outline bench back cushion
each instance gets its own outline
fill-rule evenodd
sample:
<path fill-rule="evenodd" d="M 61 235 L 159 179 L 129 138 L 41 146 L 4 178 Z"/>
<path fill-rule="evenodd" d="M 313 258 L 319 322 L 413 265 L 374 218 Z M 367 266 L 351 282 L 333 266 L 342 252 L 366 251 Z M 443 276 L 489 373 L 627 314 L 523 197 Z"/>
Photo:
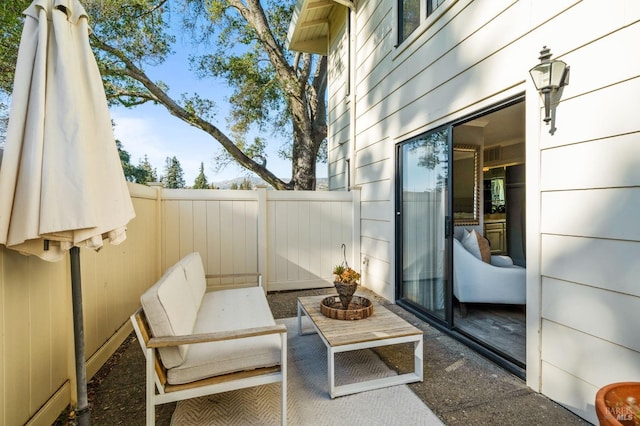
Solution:
<path fill-rule="evenodd" d="M 182 258 L 178 263 L 178 264 L 182 266 L 185 276 L 188 289 L 194 305 L 200 306 L 206 290 L 206 282 L 205 273 L 202 260 L 200 255 L 197 251 Z"/>
<path fill-rule="evenodd" d="M 167 270 L 157 283 L 141 296 L 141 303 L 153 335 L 157 337 L 175 336 L 192 334 L 198 311 L 206 289 L 206 283 L 200 253 L 191 253 Z M 184 361 L 190 345 L 182 345 L 177 347 L 160 348 L 159 351 L 161 360 L 167 369 L 181 365 Z"/>

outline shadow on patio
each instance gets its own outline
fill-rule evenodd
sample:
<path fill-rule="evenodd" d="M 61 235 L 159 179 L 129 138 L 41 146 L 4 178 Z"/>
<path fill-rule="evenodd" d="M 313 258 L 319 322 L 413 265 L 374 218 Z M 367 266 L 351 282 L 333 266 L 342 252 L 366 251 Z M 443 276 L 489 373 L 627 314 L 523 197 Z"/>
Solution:
<path fill-rule="evenodd" d="M 464 345 L 439 331 L 397 306 L 361 287 L 360 292 L 382 304 L 424 332 L 424 382 L 407 385 L 446 425 L 465 424 L 582 425 L 589 424 L 549 399 L 528 389 L 523 381 L 487 360 Z M 94 425 L 143 425 L 145 416 L 144 355 L 132 334 L 89 383 L 89 394 Z M 334 289 L 320 289 L 269 293 L 268 300 L 275 318 L 287 318 L 296 316 L 296 298 L 302 296 L 332 294 Z M 396 371 L 411 370 L 413 361 L 412 346 L 407 344 L 374 349 L 376 353 L 387 366 Z M 175 407 L 174 403 L 157 406 L 157 425 L 169 425 Z M 56 425 L 75 424 L 68 419 L 68 413 L 63 413 Z M 415 419 L 415 424 L 426 424 L 420 419 Z M 310 424 L 317 423 L 317 419 L 308 419 Z"/>

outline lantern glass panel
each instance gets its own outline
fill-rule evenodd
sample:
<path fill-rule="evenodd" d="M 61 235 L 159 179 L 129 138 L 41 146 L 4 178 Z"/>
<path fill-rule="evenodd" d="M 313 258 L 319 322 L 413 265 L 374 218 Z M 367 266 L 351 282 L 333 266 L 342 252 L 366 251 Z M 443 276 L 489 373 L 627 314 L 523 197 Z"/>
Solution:
<path fill-rule="evenodd" d="M 530 70 L 530 74 L 537 89 L 540 90 L 550 85 L 551 67 L 551 63 L 541 63 L 536 66 Z"/>
<path fill-rule="evenodd" d="M 553 61 L 552 64 L 550 76 L 551 78 L 549 84 L 556 88 L 560 86 L 563 83 L 562 80 L 566 67 L 566 63 L 562 61 Z"/>

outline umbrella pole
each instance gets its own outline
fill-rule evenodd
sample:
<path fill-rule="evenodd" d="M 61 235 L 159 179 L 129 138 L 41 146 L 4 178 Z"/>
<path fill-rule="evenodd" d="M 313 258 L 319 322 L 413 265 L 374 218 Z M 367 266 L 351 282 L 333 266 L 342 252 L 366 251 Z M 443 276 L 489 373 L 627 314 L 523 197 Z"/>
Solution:
<path fill-rule="evenodd" d="M 75 246 L 70 249 L 72 297 L 73 315 L 76 377 L 77 395 L 78 402 L 76 413 L 77 424 L 82 426 L 91 425 L 91 417 L 88 402 L 84 339 L 81 280 L 80 259 L 80 248 Z"/>

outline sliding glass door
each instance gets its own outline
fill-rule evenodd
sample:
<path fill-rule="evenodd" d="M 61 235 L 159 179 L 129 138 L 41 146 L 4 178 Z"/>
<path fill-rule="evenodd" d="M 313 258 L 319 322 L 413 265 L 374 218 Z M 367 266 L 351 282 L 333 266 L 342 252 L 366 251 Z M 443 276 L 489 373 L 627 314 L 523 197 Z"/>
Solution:
<path fill-rule="evenodd" d="M 398 149 L 399 185 L 397 210 L 399 241 L 398 263 L 402 266 L 398 270 L 398 298 L 402 303 L 411 305 L 428 314 L 443 321 L 449 322 L 451 299 L 448 282 L 449 212 L 449 187 L 450 129 L 444 128 L 418 137 L 401 144 Z"/>

